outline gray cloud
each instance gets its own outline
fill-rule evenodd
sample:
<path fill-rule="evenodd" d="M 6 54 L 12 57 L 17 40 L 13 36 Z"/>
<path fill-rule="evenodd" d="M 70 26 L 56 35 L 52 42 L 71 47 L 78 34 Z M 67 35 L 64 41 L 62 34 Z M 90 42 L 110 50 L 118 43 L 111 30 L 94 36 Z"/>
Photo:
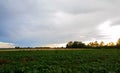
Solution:
<path fill-rule="evenodd" d="M 119 15 L 120 10 L 119 7 L 120 1 L 118 0 L 115 1 L 111 0 L 49 0 L 16 0 L 10 0 L 12 1 L 6 0 L 7 1 L 3 0 L 5 1 L 0 1 L 0 21 L 2 21 L 2 24 L 0 24 L 1 27 L 4 28 L 1 33 L 4 33 L 4 31 L 6 35 L 9 36 L 10 40 L 17 40 L 18 42 L 22 40 L 26 40 L 29 42 L 34 42 L 42 43 L 44 40 L 44 44 L 55 43 L 66 42 L 72 40 L 80 40 L 84 41 L 91 40 L 92 38 L 101 39 L 102 39 L 107 36 L 99 33 L 101 32 L 96 28 L 101 24 L 101 23 L 105 21 L 110 19 L 112 21 L 117 18 L 117 22 L 116 20 L 114 24 L 111 25 L 119 24 L 119 19 L 120 13 Z M 25 43 L 28 43 L 26 42 L 22 41 Z M 1 36 L 4 34 L 0 35 Z M 32 40 L 30 41 L 27 40 Z"/>

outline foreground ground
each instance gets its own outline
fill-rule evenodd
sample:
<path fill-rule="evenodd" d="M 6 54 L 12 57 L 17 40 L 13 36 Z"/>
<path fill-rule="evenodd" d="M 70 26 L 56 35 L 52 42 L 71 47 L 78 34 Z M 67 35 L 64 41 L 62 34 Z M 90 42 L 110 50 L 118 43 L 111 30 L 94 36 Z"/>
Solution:
<path fill-rule="evenodd" d="M 120 50 L 118 49 L 105 49 L 107 50 L 101 49 L 97 49 L 95 50 L 34 50 L 28 51 L 30 50 L 19 51 L 21 50 L 13 51 L 0 51 L 0 73 L 120 73 Z"/>

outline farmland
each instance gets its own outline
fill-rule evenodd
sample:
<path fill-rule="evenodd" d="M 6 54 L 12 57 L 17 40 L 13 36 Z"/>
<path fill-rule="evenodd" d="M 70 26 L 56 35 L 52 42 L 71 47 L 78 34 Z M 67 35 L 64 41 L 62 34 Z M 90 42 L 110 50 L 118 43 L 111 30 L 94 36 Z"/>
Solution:
<path fill-rule="evenodd" d="M 9 51 L 0 51 L 0 73 L 119 73 L 120 71 L 120 50 L 118 49 L 99 49 L 89 50 L 85 49 L 87 50 L 29 50 Z"/>

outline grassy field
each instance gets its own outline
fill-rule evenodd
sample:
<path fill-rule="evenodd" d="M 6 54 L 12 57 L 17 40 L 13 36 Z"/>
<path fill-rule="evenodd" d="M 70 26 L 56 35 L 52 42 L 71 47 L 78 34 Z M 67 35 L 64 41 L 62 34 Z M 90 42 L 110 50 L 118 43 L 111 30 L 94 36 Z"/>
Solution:
<path fill-rule="evenodd" d="M 120 73 L 120 50 L 118 49 L 98 49 L 94 50 L 34 50 L 28 51 L 30 50 L 22 51 L 0 51 L 0 73 Z"/>

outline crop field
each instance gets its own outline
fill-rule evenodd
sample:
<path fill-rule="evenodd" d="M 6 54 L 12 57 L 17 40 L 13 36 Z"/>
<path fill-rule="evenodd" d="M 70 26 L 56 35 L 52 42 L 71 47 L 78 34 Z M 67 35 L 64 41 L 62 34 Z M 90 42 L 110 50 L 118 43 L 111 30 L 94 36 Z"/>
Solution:
<path fill-rule="evenodd" d="M 15 51 L 0 51 L 0 73 L 120 73 L 120 50 L 118 49 L 96 49 L 92 50 L 37 50 Z"/>

